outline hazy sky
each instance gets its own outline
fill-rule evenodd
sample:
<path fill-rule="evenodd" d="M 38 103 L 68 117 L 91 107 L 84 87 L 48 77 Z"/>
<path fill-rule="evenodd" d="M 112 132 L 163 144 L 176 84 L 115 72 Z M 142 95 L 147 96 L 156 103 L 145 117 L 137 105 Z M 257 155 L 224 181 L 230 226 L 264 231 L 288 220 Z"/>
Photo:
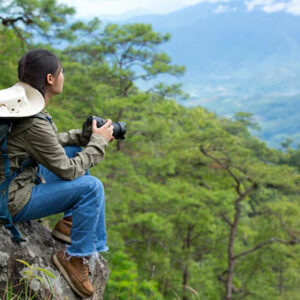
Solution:
<path fill-rule="evenodd" d="M 165 13 L 171 12 L 203 1 L 204 0 L 58 0 L 58 2 L 65 3 L 76 8 L 78 17 L 89 17 L 97 15 L 99 16 L 104 15 L 115 15 L 122 14 L 133 11 L 140 11 L 141 14 L 150 13 L 160 14 Z"/>
<path fill-rule="evenodd" d="M 167 13 L 181 9 L 188 6 L 203 2 L 219 3 L 219 12 L 225 12 L 233 9 L 232 6 L 234 7 L 234 2 L 240 1 L 244 2 L 246 8 L 250 11 L 254 9 L 261 9 L 267 13 L 272 13 L 278 11 L 284 11 L 288 13 L 300 15 L 300 0 L 58 0 L 58 2 L 67 4 L 76 8 L 78 17 L 83 18 L 88 18 L 96 16 L 102 16 L 113 15 L 117 16 L 118 15 L 127 13 L 136 15 L 145 14 L 162 14 Z"/>

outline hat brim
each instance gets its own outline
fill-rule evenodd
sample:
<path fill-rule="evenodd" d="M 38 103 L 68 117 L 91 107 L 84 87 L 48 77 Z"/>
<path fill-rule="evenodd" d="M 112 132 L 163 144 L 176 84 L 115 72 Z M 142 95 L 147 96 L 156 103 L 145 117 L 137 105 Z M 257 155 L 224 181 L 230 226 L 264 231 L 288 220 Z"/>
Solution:
<path fill-rule="evenodd" d="M 28 102 L 27 100 L 27 105 L 20 107 L 18 111 L 14 112 L 7 110 L 0 110 L 0 118 L 17 118 L 28 117 L 36 114 L 40 112 L 44 109 L 45 105 L 45 101 L 43 96 L 39 91 L 28 84 L 23 82 L 17 82 L 13 87 L 17 86 L 23 88 L 25 92 Z"/>

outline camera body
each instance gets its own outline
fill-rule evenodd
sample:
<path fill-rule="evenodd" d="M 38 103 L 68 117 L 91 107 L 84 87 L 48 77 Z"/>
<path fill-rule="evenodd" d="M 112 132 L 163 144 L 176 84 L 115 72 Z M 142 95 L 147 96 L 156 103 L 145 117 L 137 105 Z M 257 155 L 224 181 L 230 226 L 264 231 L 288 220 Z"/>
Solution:
<path fill-rule="evenodd" d="M 92 121 L 95 120 L 96 120 L 98 129 L 99 128 L 102 127 L 106 122 L 106 120 L 100 117 L 93 116 L 89 116 L 85 122 L 83 124 L 82 132 L 82 136 L 87 139 L 89 139 L 92 133 Z M 112 122 L 113 130 L 113 137 L 116 139 L 125 139 L 126 129 L 126 124 L 123 122 Z"/>

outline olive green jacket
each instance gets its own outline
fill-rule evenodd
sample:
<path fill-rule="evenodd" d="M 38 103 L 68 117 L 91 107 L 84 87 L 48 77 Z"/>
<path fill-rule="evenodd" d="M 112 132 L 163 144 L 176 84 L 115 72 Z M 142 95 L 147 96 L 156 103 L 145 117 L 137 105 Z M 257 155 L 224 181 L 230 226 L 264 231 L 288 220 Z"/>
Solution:
<path fill-rule="evenodd" d="M 57 128 L 53 122 L 51 123 L 46 120 L 37 118 L 25 118 L 13 123 L 13 127 L 8 136 L 8 143 L 7 147 L 10 159 L 10 164 L 11 172 L 15 171 L 26 158 L 31 157 L 51 171 L 62 178 L 68 180 L 72 180 L 84 174 L 86 170 L 94 166 L 104 158 L 105 148 L 109 142 L 102 136 L 97 134 L 92 134 L 89 141 L 85 140 L 81 135 L 81 129 L 73 130 L 63 133 L 58 133 Z M 30 199 L 32 190 L 35 185 L 35 180 L 37 176 L 38 166 L 29 166 L 20 174 L 16 178 L 10 185 L 9 190 L 9 209 L 12 217 L 23 208 Z M 77 145 L 85 147 L 73 158 L 68 158 L 63 147 L 66 145 Z M 0 183 L 4 181 L 4 165 L 2 157 L 0 159 Z M 42 111 L 43 115 L 50 116 L 46 111 Z"/>

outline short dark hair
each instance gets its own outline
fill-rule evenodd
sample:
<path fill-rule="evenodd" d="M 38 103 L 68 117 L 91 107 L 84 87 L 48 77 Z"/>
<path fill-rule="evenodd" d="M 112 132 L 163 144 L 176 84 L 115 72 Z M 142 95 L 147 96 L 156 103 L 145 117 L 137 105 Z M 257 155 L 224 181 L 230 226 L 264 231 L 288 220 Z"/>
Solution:
<path fill-rule="evenodd" d="M 32 50 L 23 55 L 19 61 L 18 68 L 18 77 L 20 81 L 27 83 L 41 92 L 43 96 L 45 96 L 47 80 L 46 82 L 47 74 L 51 73 L 52 75 L 56 75 L 58 70 L 61 68 L 61 64 L 59 60 L 56 55 L 49 51 L 44 49 L 35 49 L 37 50 Z"/>

